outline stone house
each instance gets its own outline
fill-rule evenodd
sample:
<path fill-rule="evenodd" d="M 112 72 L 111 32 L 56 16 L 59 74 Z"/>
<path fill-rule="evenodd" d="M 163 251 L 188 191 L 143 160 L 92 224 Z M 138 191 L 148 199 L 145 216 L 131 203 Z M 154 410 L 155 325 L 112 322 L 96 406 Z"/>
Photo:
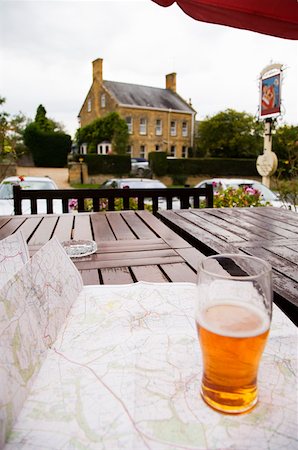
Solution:
<path fill-rule="evenodd" d="M 156 151 L 166 151 L 170 157 L 187 157 L 189 147 L 193 147 L 195 117 L 196 113 L 192 106 L 179 96 L 176 91 L 176 73 L 166 74 L 166 85 L 165 89 L 120 82 L 103 80 L 103 59 L 96 59 L 93 63 L 93 81 L 90 89 L 85 99 L 78 116 L 81 128 L 94 120 L 112 112 L 117 112 L 127 123 L 130 136 L 130 141 L 127 152 L 133 157 L 142 157 L 147 158 L 149 152 Z M 107 143 L 98 143 L 98 154 L 107 153 L 111 151 Z M 87 152 L 87 147 L 83 145 L 80 150 L 81 154 Z"/>

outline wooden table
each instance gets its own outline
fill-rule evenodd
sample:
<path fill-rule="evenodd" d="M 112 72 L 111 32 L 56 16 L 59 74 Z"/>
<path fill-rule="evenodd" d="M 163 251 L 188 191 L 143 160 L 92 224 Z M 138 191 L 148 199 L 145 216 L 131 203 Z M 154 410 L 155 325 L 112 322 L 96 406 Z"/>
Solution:
<path fill-rule="evenodd" d="M 292 211 L 270 207 L 263 208 L 235 208 L 158 211 L 157 216 L 168 226 L 188 241 L 192 245 L 206 255 L 218 253 L 239 252 L 257 256 L 268 261 L 273 268 L 274 302 L 298 325 L 298 214 Z"/>
<path fill-rule="evenodd" d="M 95 254 L 81 258 L 74 258 L 73 260 L 80 271 L 85 285 L 92 284 L 125 284 L 138 281 L 161 282 L 178 282 L 182 281 L 191 282 L 196 282 L 196 269 L 201 253 L 150 213 L 146 211 L 127 211 L 123 212 L 89 213 L 52 215 L 42 215 L 2 216 L 0 220 L 0 240 L 20 229 L 28 243 L 30 253 L 32 254 L 48 241 L 54 234 L 60 242 L 75 239 L 96 240 L 98 249 Z"/>

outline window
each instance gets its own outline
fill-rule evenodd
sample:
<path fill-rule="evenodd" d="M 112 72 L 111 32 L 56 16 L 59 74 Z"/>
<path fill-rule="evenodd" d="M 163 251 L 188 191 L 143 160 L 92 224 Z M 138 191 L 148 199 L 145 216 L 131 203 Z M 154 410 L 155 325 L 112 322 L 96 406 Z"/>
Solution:
<path fill-rule="evenodd" d="M 188 155 L 187 148 L 186 146 L 182 146 L 182 158 L 187 158 Z"/>
<path fill-rule="evenodd" d="M 131 116 L 127 116 L 129 117 L 126 117 L 126 121 L 128 128 L 128 133 L 131 134 L 133 133 L 133 120 Z"/>
<path fill-rule="evenodd" d="M 176 121 L 171 121 L 170 126 L 170 132 L 171 136 L 176 136 Z"/>
<path fill-rule="evenodd" d="M 92 108 L 92 104 L 91 99 L 88 99 L 87 106 L 87 112 L 91 112 Z"/>
<path fill-rule="evenodd" d="M 87 154 L 87 143 L 83 143 L 82 145 L 81 143 L 79 150 L 79 154 Z"/>
<path fill-rule="evenodd" d="M 109 143 L 104 141 L 104 142 L 101 143 L 97 145 L 97 154 L 104 155 L 111 153 L 112 149 L 112 147 L 111 143 Z"/>
<path fill-rule="evenodd" d="M 106 98 L 105 94 L 101 94 L 101 108 L 105 108 L 106 106 Z"/>
<path fill-rule="evenodd" d="M 162 135 L 162 121 L 161 119 L 157 119 L 156 122 L 155 130 L 155 134 L 159 136 Z"/>
<path fill-rule="evenodd" d="M 145 118 L 140 118 L 140 125 L 139 132 L 142 136 L 143 135 L 147 134 L 147 119 Z"/>
<path fill-rule="evenodd" d="M 127 153 L 128 155 L 132 155 L 132 149 L 133 149 L 132 145 L 128 145 L 127 148 Z"/>
<path fill-rule="evenodd" d="M 188 136 L 188 125 L 186 121 L 183 121 L 182 124 L 182 136 L 184 137 Z"/>
<path fill-rule="evenodd" d="M 145 145 L 141 145 L 140 148 L 140 157 L 145 158 L 146 151 L 146 147 Z"/>
<path fill-rule="evenodd" d="M 176 146 L 172 145 L 170 148 L 170 155 L 171 157 L 175 157 L 176 155 Z"/>

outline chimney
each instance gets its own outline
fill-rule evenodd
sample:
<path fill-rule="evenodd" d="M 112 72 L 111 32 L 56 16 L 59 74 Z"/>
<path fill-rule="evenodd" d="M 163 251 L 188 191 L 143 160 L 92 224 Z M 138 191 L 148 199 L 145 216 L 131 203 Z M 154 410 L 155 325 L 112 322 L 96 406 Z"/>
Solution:
<path fill-rule="evenodd" d="M 92 62 L 93 68 L 93 82 L 96 81 L 101 83 L 103 80 L 102 71 L 103 59 L 99 58 Z"/>
<path fill-rule="evenodd" d="M 166 74 L 166 89 L 168 89 L 174 92 L 176 92 L 176 73 Z"/>

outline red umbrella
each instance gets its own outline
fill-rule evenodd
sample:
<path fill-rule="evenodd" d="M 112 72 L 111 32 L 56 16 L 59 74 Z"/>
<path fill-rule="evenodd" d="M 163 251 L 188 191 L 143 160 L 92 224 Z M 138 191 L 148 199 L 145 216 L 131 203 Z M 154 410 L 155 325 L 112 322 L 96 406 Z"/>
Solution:
<path fill-rule="evenodd" d="M 195 19 L 200 21 L 224 25 L 254 31 L 261 33 L 288 39 L 298 39 L 298 5 L 297 0 L 176 0 L 176 2 L 184 12 Z M 162 6 L 169 6 L 175 2 L 175 0 L 152 0 Z"/>

